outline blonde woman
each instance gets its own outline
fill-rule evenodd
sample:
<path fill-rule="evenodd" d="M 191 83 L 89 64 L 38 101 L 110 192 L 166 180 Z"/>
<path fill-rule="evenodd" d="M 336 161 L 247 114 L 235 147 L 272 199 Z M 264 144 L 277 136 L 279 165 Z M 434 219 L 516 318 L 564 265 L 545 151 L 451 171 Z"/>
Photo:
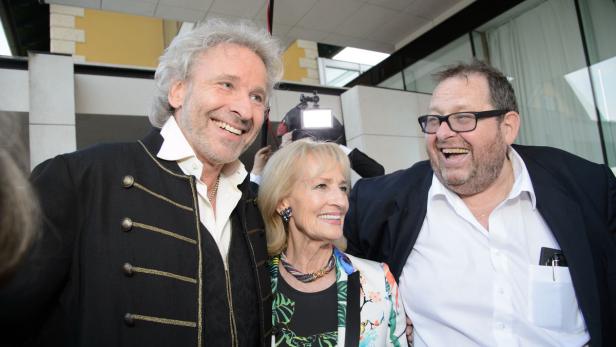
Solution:
<path fill-rule="evenodd" d="M 348 207 L 348 195 L 350 183 L 349 160 L 336 144 L 299 140 L 274 153 L 265 167 L 259 192 L 258 202 L 266 227 L 268 242 L 268 252 L 272 256 L 269 264 L 273 296 L 273 323 L 272 346 L 406 346 L 405 317 L 396 284 L 386 264 L 366 260 L 347 255 L 333 244 L 342 237 L 342 227 Z"/>

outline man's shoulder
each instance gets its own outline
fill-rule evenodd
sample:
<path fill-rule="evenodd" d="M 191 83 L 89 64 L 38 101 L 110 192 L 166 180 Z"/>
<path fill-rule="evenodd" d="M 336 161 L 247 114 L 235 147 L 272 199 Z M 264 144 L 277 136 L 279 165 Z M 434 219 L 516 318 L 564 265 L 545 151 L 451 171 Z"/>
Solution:
<path fill-rule="evenodd" d="M 583 171 L 588 169 L 593 170 L 600 169 L 603 165 L 591 161 L 561 149 L 545 146 L 536 146 L 514 145 L 512 146 L 524 161 L 527 166 L 531 162 L 549 171 L 555 170 L 561 172 L 564 168 Z"/>
<path fill-rule="evenodd" d="M 380 190 L 388 190 L 390 189 L 399 190 L 404 187 L 412 186 L 423 183 L 426 178 L 426 174 L 431 176 L 432 170 L 428 160 L 415 163 L 414 165 L 406 169 L 399 170 L 385 175 L 376 177 L 362 179 L 357 182 L 356 186 L 364 188 L 374 187 Z"/>
<path fill-rule="evenodd" d="M 546 146 L 515 145 L 511 145 L 523 158 L 528 157 L 533 159 L 538 158 L 543 160 L 544 159 L 550 161 L 556 161 L 569 160 L 582 162 L 590 164 L 595 164 L 588 160 L 574 154 L 558 148 Z"/>
<path fill-rule="evenodd" d="M 139 142 L 114 143 L 104 143 L 98 144 L 72 152 L 58 155 L 41 163 L 34 168 L 32 174 L 33 177 L 48 170 L 52 172 L 59 170 L 61 171 L 68 170 L 72 172 L 81 172 L 93 169 L 100 169 L 104 167 L 117 167 L 127 165 L 134 165 L 138 162 L 140 157 L 145 158 L 145 149 Z"/>
<path fill-rule="evenodd" d="M 143 152 L 143 148 L 138 141 L 133 142 L 105 143 L 96 144 L 73 152 L 62 154 L 58 156 L 69 162 L 79 162 L 83 164 L 90 163 L 95 163 L 108 160 L 116 162 L 119 162 L 123 160 L 132 160 L 131 157 L 138 152 Z"/>

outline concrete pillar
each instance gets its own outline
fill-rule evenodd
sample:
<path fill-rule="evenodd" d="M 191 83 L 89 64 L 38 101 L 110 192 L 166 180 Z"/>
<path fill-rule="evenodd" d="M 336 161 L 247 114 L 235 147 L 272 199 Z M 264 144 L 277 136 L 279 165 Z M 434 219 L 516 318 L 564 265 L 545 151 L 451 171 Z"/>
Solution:
<path fill-rule="evenodd" d="M 29 53 L 29 110 L 30 165 L 32 169 L 41 162 L 58 154 L 74 151 L 76 147 L 74 74 L 73 65 L 73 60 L 71 56 L 40 53 Z"/>
<path fill-rule="evenodd" d="M 342 110 L 345 118 L 345 132 L 348 148 L 358 148 L 383 165 L 386 173 L 407 168 L 416 162 L 427 159 L 423 134 L 417 122 L 417 117 L 426 112 L 429 103 L 430 95 L 379 88 L 360 86 L 355 86 L 341 95 Z"/>

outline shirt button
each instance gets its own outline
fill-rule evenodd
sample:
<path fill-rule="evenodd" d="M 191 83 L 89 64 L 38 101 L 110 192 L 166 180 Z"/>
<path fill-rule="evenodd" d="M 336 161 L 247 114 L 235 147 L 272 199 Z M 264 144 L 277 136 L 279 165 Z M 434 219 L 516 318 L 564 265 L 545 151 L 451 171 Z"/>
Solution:
<path fill-rule="evenodd" d="M 504 323 L 500 322 L 496 322 L 496 324 L 495 325 L 498 330 L 503 330 L 505 327 Z"/>
<path fill-rule="evenodd" d="M 503 295 L 504 293 L 504 289 L 500 287 L 497 289 L 498 294 Z"/>

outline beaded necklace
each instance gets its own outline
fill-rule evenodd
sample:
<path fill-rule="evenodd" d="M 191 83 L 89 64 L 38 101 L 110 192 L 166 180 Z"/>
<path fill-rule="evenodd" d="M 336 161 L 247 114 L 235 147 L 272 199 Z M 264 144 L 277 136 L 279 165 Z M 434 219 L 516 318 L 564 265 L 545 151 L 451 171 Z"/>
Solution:
<path fill-rule="evenodd" d="M 286 271 L 297 279 L 301 282 L 305 283 L 309 283 L 314 281 L 324 276 L 330 272 L 335 266 L 335 258 L 333 252 L 330 258 L 326 265 L 322 268 L 312 273 L 304 273 L 298 270 L 292 265 L 288 262 L 286 256 L 285 252 L 282 252 L 280 258 L 282 264 Z"/>

